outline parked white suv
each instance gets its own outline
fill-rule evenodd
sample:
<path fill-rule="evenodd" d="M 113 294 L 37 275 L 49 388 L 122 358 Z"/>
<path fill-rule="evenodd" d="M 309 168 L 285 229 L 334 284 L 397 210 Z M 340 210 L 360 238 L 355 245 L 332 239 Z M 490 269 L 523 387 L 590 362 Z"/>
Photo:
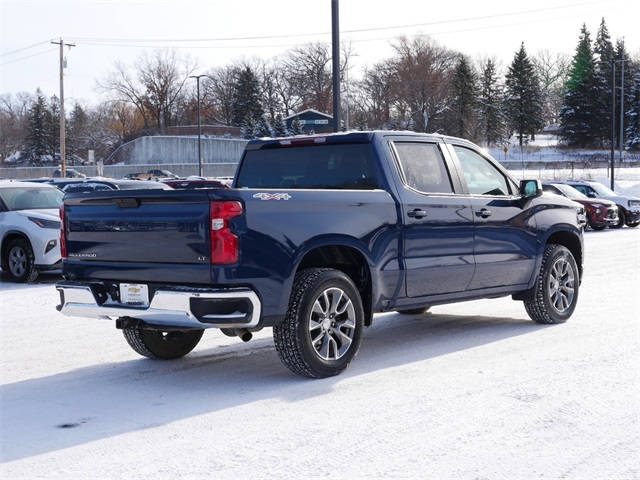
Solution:
<path fill-rule="evenodd" d="M 48 184 L 12 181 L 0 181 L 0 258 L 2 269 L 15 282 L 30 282 L 36 279 L 40 271 L 58 269 L 61 265 L 61 258 L 59 240 L 60 225 L 59 210 L 64 194 L 60 189 Z"/>

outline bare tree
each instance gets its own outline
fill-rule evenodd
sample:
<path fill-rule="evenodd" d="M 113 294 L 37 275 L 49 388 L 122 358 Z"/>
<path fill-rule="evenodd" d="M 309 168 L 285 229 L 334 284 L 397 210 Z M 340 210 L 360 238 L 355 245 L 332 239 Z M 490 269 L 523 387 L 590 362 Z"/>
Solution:
<path fill-rule="evenodd" d="M 197 67 L 197 63 L 188 56 L 181 56 L 174 50 L 156 50 L 150 53 L 145 51 L 137 60 L 133 68 L 133 72 L 125 65 L 120 62 L 116 62 L 114 70 L 108 73 L 104 79 L 98 82 L 98 90 L 115 93 L 135 106 L 143 119 L 145 127 L 156 126 L 161 132 L 164 127 L 175 124 L 178 117 L 178 109 L 183 99 L 183 89 L 188 78 Z"/>
<path fill-rule="evenodd" d="M 540 50 L 532 60 L 539 80 L 543 99 L 543 113 L 546 125 L 559 123 L 560 110 L 562 106 L 566 80 L 567 80 L 571 59 L 570 55 L 559 53 L 553 53 L 548 50 Z"/>
<path fill-rule="evenodd" d="M 292 92 L 301 99 L 300 109 L 312 108 L 322 112 L 330 112 L 332 108 L 332 88 L 331 57 L 330 47 L 326 44 L 321 42 L 310 42 L 290 50 L 283 55 L 282 60 Z"/>
<path fill-rule="evenodd" d="M 34 100 L 34 96 L 27 92 L 19 92 L 14 96 L 10 94 L 4 94 L 0 95 L 0 161 L 3 162 L 13 153 L 24 149 L 29 127 L 29 111 Z"/>
<path fill-rule="evenodd" d="M 233 115 L 232 105 L 234 86 L 236 82 L 239 69 L 237 65 L 233 64 L 222 67 L 218 67 L 211 69 L 207 72 L 207 78 L 204 78 L 203 87 L 201 91 L 205 92 L 206 100 L 203 104 L 209 106 L 211 118 L 215 118 L 227 125 L 232 125 Z"/>
<path fill-rule="evenodd" d="M 393 125 L 392 109 L 396 101 L 397 87 L 395 65 L 389 60 L 376 63 L 372 68 L 365 68 L 361 82 L 356 82 L 354 90 L 355 106 L 355 124 L 370 128 L 389 128 Z"/>
<path fill-rule="evenodd" d="M 430 123 L 438 119 L 446 106 L 447 90 L 453 68 L 458 54 L 438 45 L 427 36 L 417 36 L 412 38 L 402 37 L 392 46 L 396 53 L 393 59 L 396 77 L 397 102 L 396 107 L 400 120 L 407 128 L 422 132 L 437 130 L 437 124 Z"/>

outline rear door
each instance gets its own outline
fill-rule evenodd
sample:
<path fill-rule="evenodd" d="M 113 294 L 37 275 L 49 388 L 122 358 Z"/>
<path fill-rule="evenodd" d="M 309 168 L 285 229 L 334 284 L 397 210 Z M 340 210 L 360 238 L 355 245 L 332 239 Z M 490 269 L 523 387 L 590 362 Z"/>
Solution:
<path fill-rule="evenodd" d="M 413 139 L 397 139 L 390 143 L 402 184 L 399 189 L 401 205 L 401 213 L 404 230 L 404 263 L 406 270 L 406 296 L 414 297 L 461 292 L 465 291 L 471 280 L 474 272 L 473 247 L 473 233 L 474 223 L 469 200 L 463 196 L 454 194 L 454 185 L 458 179 L 452 177 L 442 149 L 442 143 Z"/>

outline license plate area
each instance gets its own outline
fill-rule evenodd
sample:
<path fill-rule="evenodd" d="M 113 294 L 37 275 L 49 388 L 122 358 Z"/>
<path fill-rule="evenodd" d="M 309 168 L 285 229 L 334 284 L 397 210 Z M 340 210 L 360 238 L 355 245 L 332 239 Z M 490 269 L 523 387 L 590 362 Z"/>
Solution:
<path fill-rule="evenodd" d="M 149 307 L 149 297 L 148 286 L 145 284 L 138 284 L 120 283 L 120 300 L 122 304 L 134 307 Z"/>

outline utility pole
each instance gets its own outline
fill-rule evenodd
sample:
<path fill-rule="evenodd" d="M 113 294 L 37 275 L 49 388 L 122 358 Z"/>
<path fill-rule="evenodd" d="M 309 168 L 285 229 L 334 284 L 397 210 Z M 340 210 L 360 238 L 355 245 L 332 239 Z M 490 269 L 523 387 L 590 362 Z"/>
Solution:
<path fill-rule="evenodd" d="M 61 178 L 66 178 L 66 141 L 65 122 L 64 99 L 64 53 L 63 48 L 66 44 L 69 48 L 75 47 L 75 44 L 64 43 L 63 39 L 61 37 L 59 42 L 53 42 L 50 43 L 60 45 L 60 166 L 60 174 Z"/>
<path fill-rule="evenodd" d="M 209 76 L 202 74 L 200 75 L 195 75 L 188 77 L 196 79 L 197 85 L 197 108 L 198 130 L 198 154 L 199 176 L 203 178 L 203 164 L 201 146 L 201 116 L 200 93 L 200 78 Z"/>
<path fill-rule="evenodd" d="M 624 38 L 622 44 L 621 69 L 621 88 L 620 97 L 621 95 L 620 104 L 620 137 L 619 141 L 620 149 L 620 163 L 622 163 L 623 157 L 623 150 L 624 128 L 624 86 L 625 64 L 625 59 L 624 55 L 625 51 L 624 46 Z"/>
<path fill-rule="evenodd" d="M 341 116 L 340 111 L 340 52 L 339 29 L 339 0 L 332 0 L 332 45 L 333 93 L 333 110 L 334 132 L 338 132 L 341 130 L 340 119 Z"/>

